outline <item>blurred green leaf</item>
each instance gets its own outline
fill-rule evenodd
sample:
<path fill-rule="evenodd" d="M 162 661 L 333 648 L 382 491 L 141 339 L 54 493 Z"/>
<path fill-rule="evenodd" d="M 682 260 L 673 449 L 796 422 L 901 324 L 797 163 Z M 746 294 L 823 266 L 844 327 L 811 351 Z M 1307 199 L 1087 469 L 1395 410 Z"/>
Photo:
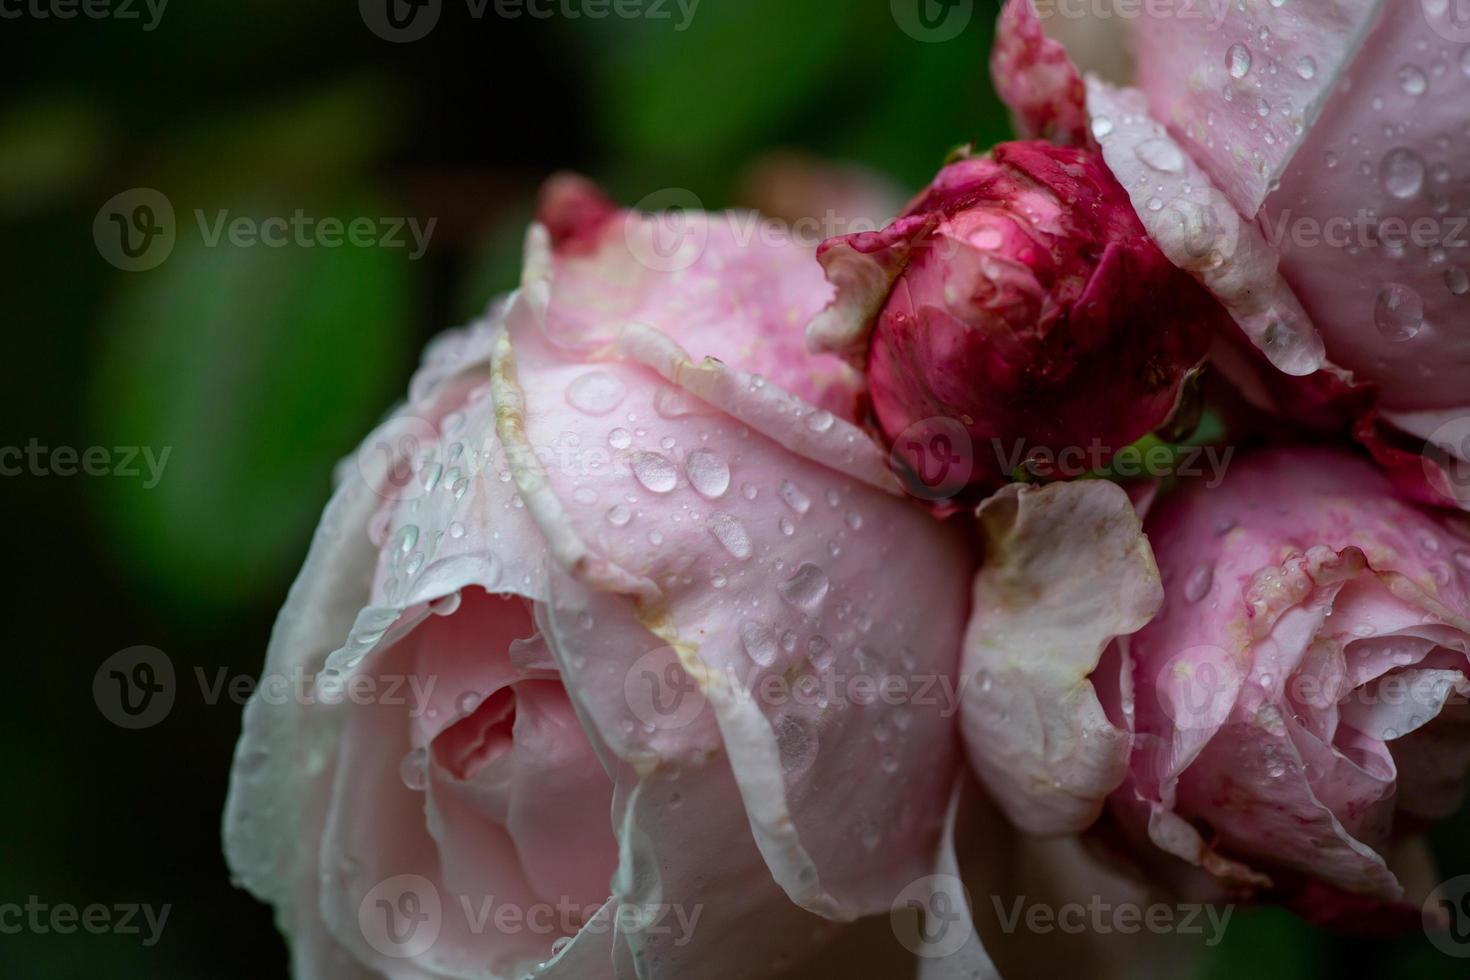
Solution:
<path fill-rule="evenodd" d="M 1328 946 L 1325 936 L 1291 913 L 1279 908 L 1237 908 L 1224 933 L 1224 939 L 1207 954 L 1197 980 L 1240 980 L 1243 976 L 1255 980 L 1314 980 L 1331 976 L 1326 955 Z"/>
<path fill-rule="evenodd" d="M 168 595 L 217 603 L 248 602 L 300 558 L 301 543 L 327 498 L 332 463 L 349 452 L 391 400 L 406 371 L 413 273 L 403 251 L 372 247 L 232 247 L 225 239 L 209 248 L 190 214 L 180 208 L 176 249 L 159 268 L 127 276 L 106 319 L 92 401 L 92 430 L 117 445 L 139 445 L 170 453 L 160 481 L 149 490 L 145 478 L 92 480 L 112 533 L 109 542 L 122 562 Z M 396 213 L 377 200 L 358 198 L 346 203 L 304 209 L 313 216 L 381 216 Z M 290 215 L 292 206 L 263 212 Z"/>
<path fill-rule="evenodd" d="M 76 190 L 96 172 L 101 162 L 106 126 L 96 111 L 80 101 L 38 100 L 17 105 L 0 113 L 0 216 L 9 216 L 45 208 L 67 193 Z"/>

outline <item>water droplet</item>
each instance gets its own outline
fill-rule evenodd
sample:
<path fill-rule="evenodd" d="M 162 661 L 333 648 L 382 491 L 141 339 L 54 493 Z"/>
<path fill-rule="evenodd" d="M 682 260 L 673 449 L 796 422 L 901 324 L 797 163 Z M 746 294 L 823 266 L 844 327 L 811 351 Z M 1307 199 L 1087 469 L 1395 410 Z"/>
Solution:
<path fill-rule="evenodd" d="M 404 526 L 400 531 L 398 537 L 398 549 L 402 554 L 406 554 L 413 550 L 419 540 L 420 532 L 417 525 L 410 524 Z"/>
<path fill-rule="evenodd" d="M 686 471 L 691 484 L 699 494 L 709 499 L 717 499 L 727 491 L 731 481 L 730 467 L 721 456 L 708 450 L 696 450 L 689 453 L 686 460 Z"/>
<path fill-rule="evenodd" d="M 669 493 L 676 487 L 678 480 L 677 468 L 673 462 L 659 453 L 642 451 L 633 454 L 631 463 L 634 474 L 639 483 L 649 490 L 656 493 Z"/>
<path fill-rule="evenodd" d="M 1179 148 L 1170 140 L 1155 138 L 1140 143 L 1135 149 L 1135 153 L 1139 160 L 1155 171 L 1168 174 L 1179 174 L 1185 169 L 1185 158 Z"/>
<path fill-rule="evenodd" d="M 1298 76 L 1305 80 L 1310 80 L 1315 77 L 1317 70 L 1317 63 L 1311 56 L 1304 56 L 1298 62 L 1296 69 Z"/>
<path fill-rule="evenodd" d="M 1457 267 L 1453 267 L 1446 270 L 1444 278 L 1447 288 L 1452 295 L 1460 296 L 1470 293 L 1470 274 L 1463 269 Z"/>
<path fill-rule="evenodd" d="M 615 526 L 620 527 L 626 526 L 631 521 L 632 517 L 631 510 L 626 506 L 622 504 L 618 504 L 609 509 L 606 516 L 608 521 Z"/>
<path fill-rule="evenodd" d="M 478 692 L 472 691 L 467 691 L 460 694 L 456 700 L 456 710 L 460 716 L 467 716 L 474 712 L 482 700 L 481 696 Z"/>
<path fill-rule="evenodd" d="M 834 508 L 840 505 L 841 497 L 835 489 L 828 489 L 825 493 L 825 498 L 828 506 Z"/>
<path fill-rule="evenodd" d="M 655 393 L 654 402 L 655 411 L 664 418 L 672 419 L 694 414 L 700 411 L 700 405 L 696 398 L 682 388 L 670 386 L 663 386 Z"/>
<path fill-rule="evenodd" d="M 710 520 L 708 527 L 710 533 L 732 556 L 742 560 L 749 558 L 753 551 L 750 537 L 743 523 L 737 518 L 728 514 L 716 514 Z"/>
<path fill-rule="evenodd" d="M 798 638 L 796 632 L 787 630 L 782 633 L 780 640 L 780 644 L 783 650 L 789 653 L 793 652 L 796 648 Z"/>
<path fill-rule="evenodd" d="M 457 540 L 463 538 L 466 533 L 465 527 L 460 522 L 456 521 L 450 524 L 448 529 L 450 537 Z"/>
<path fill-rule="evenodd" d="M 849 511 L 846 515 L 845 520 L 848 527 L 854 531 L 860 530 L 863 525 L 863 518 L 857 511 Z"/>
<path fill-rule="evenodd" d="M 831 429 L 835 422 L 835 418 L 831 412 L 824 410 L 818 410 L 807 417 L 805 423 L 807 428 L 814 433 L 822 433 Z"/>
<path fill-rule="evenodd" d="M 1205 562 L 1194 568 L 1187 579 L 1184 589 L 1185 598 L 1190 602 L 1197 602 L 1204 598 L 1212 588 L 1214 570 L 1213 563 Z"/>
<path fill-rule="evenodd" d="M 742 495 L 748 500 L 755 500 L 758 495 L 758 489 L 753 483 L 745 483 L 742 487 Z"/>
<path fill-rule="evenodd" d="M 620 450 L 625 449 L 632 443 L 632 437 L 628 430 L 620 427 L 614 429 L 609 433 L 608 442 L 611 448 Z"/>
<path fill-rule="evenodd" d="M 782 534 L 789 537 L 793 535 L 795 531 L 794 525 L 790 519 L 784 516 L 779 519 L 779 528 Z"/>
<path fill-rule="evenodd" d="M 627 391 L 625 384 L 611 373 L 601 370 L 594 370 L 580 376 L 571 382 L 566 393 L 567 401 L 575 408 L 589 415 L 600 416 L 611 412 L 623 401 Z"/>
<path fill-rule="evenodd" d="M 777 660 L 777 645 L 770 629 L 763 624 L 753 621 L 746 621 L 741 625 L 740 632 L 742 646 L 751 659 L 761 666 L 769 667 Z"/>
<path fill-rule="evenodd" d="M 804 515 L 809 511 L 811 504 L 811 499 L 804 491 L 790 480 L 786 480 L 780 485 L 779 492 L 783 500 L 793 511 L 800 515 Z"/>
<path fill-rule="evenodd" d="M 788 778 L 798 777 L 810 769 L 817 755 L 817 739 L 809 724 L 796 716 L 788 714 L 778 718 L 773 726 L 783 768 Z"/>
<path fill-rule="evenodd" d="M 1250 72 L 1253 61 L 1252 55 L 1249 49 L 1245 44 L 1237 42 L 1230 47 L 1226 54 L 1226 66 L 1232 78 L 1242 79 Z"/>
<path fill-rule="evenodd" d="M 408 753 L 401 761 L 399 771 L 400 778 L 406 787 L 412 790 L 421 791 L 427 787 L 427 751 L 423 748 L 416 748 Z"/>
<path fill-rule="evenodd" d="M 1408 94 L 1415 96 L 1423 95 L 1428 87 L 1428 78 L 1422 69 L 1412 65 L 1406 65 L 1399 68 L 1398 75 L 1401 88 Z"/>
<path fill-rule="evenodd" d="M 1104 116 L 1098 116 L 1093 119 L 1091 123 L 1091 130 L 1095 139 L 1102 140 L 1111 134 L 1114 130 L 1114 125 L 1111 120 Z"/>
<path fill-rule="evenodd" d="M 881 829 L 875 824 L 870 822 L 865 824 L 861 832 L 861 838 L 864 848 L 870 851 L 876 849 L 882 841 Z"/>
<path fill-rule="evenodd" d="M 1424 160 L 1413 150 L 1401 147 L 1391 151 L 1385 156 L 1380 169 L 1380 177 L 1385 190 L 1394 197 L 1400 199 L 1409 199 L 1418 195 L 1423 188 L 1426 170 Z"/>
<path fill-rule="evenodd" d="M 1422 329 L 1424 322 L 1424 306 L 1422 298 L 1410 287 L 1395 283 L 1388 283 L 1379 293 L 1375 307 L 1375 323 L 1384 337 L 1394 341 L 1407 341 L 1416 336 Z"/>
<path fill-rule="evenodd" d="M 1470 550 L 1459 550 L 1453 556 L 1453 560 L 1456 566 L 1463 571 L 1470 572 Z"/>
<path fill-rule="evenodd" d="M 808 657 L 812 664 L 820 670 L 827 668 L 833 661 L 833 649 L 828 641 L 820 635 L 815 635 L 807 642 L 807 651 Z"/>
<path fill-rule="evenodd" d="M 825 598 L 830 588 L 830 582 L 825 572 L 813 563 L 807 562 L 800 565 L 793 576 L 778 586 L 778 593 L 785 602 L 798 608 L 809 611 L 815 610 Z"/>

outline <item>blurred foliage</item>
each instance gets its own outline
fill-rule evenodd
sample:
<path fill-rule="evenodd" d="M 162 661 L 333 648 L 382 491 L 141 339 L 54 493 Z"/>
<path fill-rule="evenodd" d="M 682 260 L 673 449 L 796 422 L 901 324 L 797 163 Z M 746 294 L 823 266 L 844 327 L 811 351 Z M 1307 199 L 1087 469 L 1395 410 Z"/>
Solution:
<path fill-rule="evenodd" d="M 218 824 L 239 706 L 184 691 L 172 716 L 155 730 L 125 733 L 104 724 L 90 698 L 91 671 L 112 651 L 141 642 L 166 649 L 186 679 L 193 669 L 256 673 L 269 630 L 329 489 L 332 468 L 403 391 L 421 345 L 437 330 L 472 317 L 517 281 L 521 243 L 539 181 L 558 168 L 586 171 L 627 204 L 664 187 L 690 188 L 711 208 L 730 204 L 739 171 L 766 150 L 784 147 L 869 166 L 917 190 L 956 142 L 987 146 L 1010 135 L 985 71 L 995 3 L 981 0 L 972 24 L 954 41 L 926 44 L 899 31 L 885 2 L 834 5 L 826 0 L 702 0 L 686 31 L 667 20 L 470 20 L 463 5 L 446 1 L 440 26 L 420 43 L 392 44 L 371 35 L 350 0 L 255 0 L 237 4 L 170 4 L 156 30 L 118 21 L 5 20 L 7 83 L 0 112 L 0 265 L 5 271 L 9 444 L 172 447 L 163 481 L 150 490 L 136 480 L 14 480 L 17 568 L 32 584 L 3 711 L 9 744 L 26 746 L 0 774 L 9 809 L 0 822 L 0 896 L 40 894 L 54 901 L 154 901 L 177 905 L 165 941 L 150 950 L 121 937 L 0 937 L 0 974 L 9 977 L 280 976 L 285 956 L 265 909 L 230 887 L 219 853 Z M 1240 912 L 1201 980 L 1240 976 L 1452 976 L 1452 964 L 1417 937 L 1397 945 L 1334 943 L 1284 913 Z M 210 246 L 200 233 L 194 211 L 235 215 L 400 216 L 439 222 L 427 256 L 411 262 L 402 249 Z M 174 204 L 179 237 L 159 268 L 125 273 L 104 262 L 90 236 L 99 205 L 131 187 L 157 187 Z M 1448 867 L 1470 868 L 1464 820 L 1439 828 L 1435 842 Z"/>

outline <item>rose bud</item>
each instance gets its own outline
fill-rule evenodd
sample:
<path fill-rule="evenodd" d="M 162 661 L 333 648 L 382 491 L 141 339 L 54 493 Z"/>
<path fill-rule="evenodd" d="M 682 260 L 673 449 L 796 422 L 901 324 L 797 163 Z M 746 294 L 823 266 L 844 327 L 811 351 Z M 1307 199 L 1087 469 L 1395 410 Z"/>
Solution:
<path fill-rule="evenodd" d="M 1005 483 L 1025 463 L 1033 476 L 1072 477 L 1105 464 L 1112 454 L 1166 423 L 1177 406 L 1185 380 L 1204 358 L 1214 322 L 1224 313 L 1200 285 L 1170 264 L 1146 235 L 1126 195 L 1094 152 L 1031 141 L 999 145 L 985 156 L 952 162 L 883 232 L 848 236 L 823 243 L 818 255 L 838 291 L 833 303 L 808 329 L 815 348 L 839 352 L 866 367 L 873 416 L 922 493 L 949 477 L 937 468 L 956 444 L 973 451 L 967 484 L 982 491 Z"/>
<path fill-rule="evenodd" d="M 1333 390 L 1358 437 L 1417 500 L 1470 508 L 1470 340 L 1462 328 L 1470 319 L 1470 235 L 1464 218 L 1470 197 L 1470 65 L 1463 52 L 1470 37 L 1451 3 L 1305 2 L 1221 6 L 1217 18 L 1165 16 L 1099 19 L 1087 25 L 1094 39 L 1120 33 L 1107 47 L 1133 50 L 1135 68 L 1121 92 L 1097 77 L 1061 67 L 1067 50 L 1044 34 L 1031 0 L 1010 0 L 1002 16 L 993 63 L 1010 71 L 998 88 L 1028 132 L 1051 132 L 1074 141 L 1081 108 L 1111 170 L 1125 187 L 1151 236 L 1172 261 L 1198 276 L 1233 314 L 1244 335 L 1266 356 L 1258 361 L 1232 355 L 1220 364 L 1260 406 L 1287 414 Z M 1071 47 L 1080 62 L 1093 52 Z M 1274 368 L 1288 379 L 1260 377 Z"/>
<path fill-rule="evenodd" d="M 1470 692 L 1470 542 L 1439 516 L 1400 500 L 1389 480 L 1367 462 L 1330 449 L 1285 449 L 1247 458 L 1214 491 L 1196 487 L 1164 500 L 1146 522 L 1167 591 L 1165 608 L 1128 646 L 1135 734 L 1127 784 L 1112 797 L 1117 815 L 1162 850 L 1231 884 L 1271 890 L 1309 915 L 1348 916 L 1403 897 L 1405 883 L 1389 859 L 1402 844 L 1457 809 L 1470 768 L 1470 737 L 1465 698 Z"/>
<path fill-rule="evenodd" d="M 826 301 L 827 287 L 809 252 L 789 243 L 742 244 L 730 216 L 685 212 L 676 219 L 615 210 L 583 181 L 562 177 L 550 186 L 529 237 L 523 285 L 476 323 L 432 342 L 407 400 L 346 465 L 270 643 L 263 682 L 245 710 L 224 828 L 229 864 L 244 887 L 275 906 L 299 977 L 696 978 L 773 976 L 795 967 L 843 921 L 882 912 L 906 884 L 931 872 L 958 759 L 950 717 L 940 699 L 875 693 L 884 678 L 954 682 L 971 562 L 963 544 L 902 495 L 879 448 L 840 409 L 855 403 L 851 372 L 802 350 L 798 327 Z"/>

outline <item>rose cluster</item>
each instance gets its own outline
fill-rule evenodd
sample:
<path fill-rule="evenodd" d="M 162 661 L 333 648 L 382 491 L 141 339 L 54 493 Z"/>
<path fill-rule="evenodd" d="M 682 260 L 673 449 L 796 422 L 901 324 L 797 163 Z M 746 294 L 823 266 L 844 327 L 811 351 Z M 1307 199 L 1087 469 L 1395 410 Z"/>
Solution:
<path fill-rule="evenodd" d="M 265 674 L 310 678 L 310 697 L 252 699 L 235 759 L 224 834 L 229 863 L 240 884 L 274 907 L 299 978 L 708 978 L 818 975 L 851 923 L 882 915 L 925 977 L 1034 976 L 1049 953 L 1015 941 L 1000 899 L 1045 878 L 1064 907 L 1142 910 L 1144 900 L 1277 903 L 1326 928 L 1355 933 L 1403 930 L 1441 907 L 1423 834 L 1460 807 L 1470 764 L 1470 260 L 1449 235 L 1470 207 L 1470 47 L 1434 4 L 1312 0 L 1231 5 L 1216 23 L 1166 16 L 1098 21 L 1088 44 L 1055 40 L 1031 0 L 1008 0 L 991 63 L 1022 138 L 987 150 L 961 149 L 891 222 L 813 246 L 797 235 L 743 235 L 747 215 L 622 210 L 581 177 L 549 180 L 526 239 L 522 284 L 471 325 L 432 342 L 403 402 L 347 461 L 267 650 Z M 890 207 L 881 188 L 805 161 L 780 194 L 780 220 Z M 1283 229 L 1367 214 L 1371 233 L 1344 249 Z M 386 676 L 415 679 L 423 704 L 339 696 Z M 1137 972 L 1149 946 L 1099 959 L 1098 974 Z M 1384 230 L 1428 222 L 1447 236 L 1404 240 Z M 785 160 L 762 173 L 778 184 L 797 166 Z"/>

